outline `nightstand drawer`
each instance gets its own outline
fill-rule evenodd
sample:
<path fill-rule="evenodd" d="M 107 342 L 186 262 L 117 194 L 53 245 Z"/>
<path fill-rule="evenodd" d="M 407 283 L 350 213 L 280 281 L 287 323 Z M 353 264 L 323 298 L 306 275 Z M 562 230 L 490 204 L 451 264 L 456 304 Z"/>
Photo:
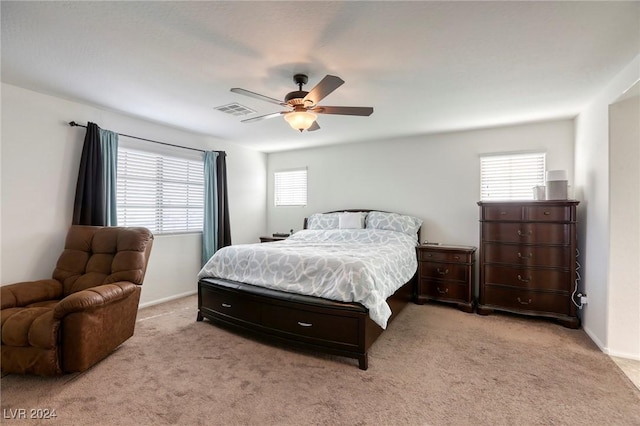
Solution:
<path fill-rule="evenodd" d="M 419 262 L 420 272 L 420 277 L 422 278 L 444 280 L 451 280 L 465 282 L 468 280 L 469 272 L 469 268 L 463 264 L 442 263 L 432 262 Z"/>
<path fill-rule="evenodd" d="M 436 251 L 420 249 L 418 252 L 418 261 L 424 261 L 447 262 L 470 262 L 470 257 L 468 254 L 462 253 L 439 251 Z"/>
<path fill-rule="evenodd" d="M 419 284 L 420 286 L 420 294 L 424 295 L 437 300 L 444 300 L 470 302 L 469 293 L 469 289 L 466 283 L 457 283 L 449 281 L 425 280 L 421 280 Z"/>

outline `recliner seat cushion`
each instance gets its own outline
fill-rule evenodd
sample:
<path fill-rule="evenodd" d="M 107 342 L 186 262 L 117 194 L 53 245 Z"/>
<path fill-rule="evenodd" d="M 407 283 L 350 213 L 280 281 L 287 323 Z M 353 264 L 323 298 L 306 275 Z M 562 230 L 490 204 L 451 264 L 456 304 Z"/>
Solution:
<path fill-rule="evenodd" d="M 54 319 L 54 310 L 50 307 L 25 307 L 23 308 L 12 308 L 7 310 L 3 310 L 3 314 L 2 325 L 2 344 L 10 346 L 29 346 L 44 349 L 56 348 L 57 332 L 59 320 Z"/>
<path fill-rule="evenodd" d="M 58 343 L 60 320 L 54 318 L 54 311 L 52 306 L 42 307 L 15 307 L 2 310 L 2 370 L 7 371 L 45 375 L 55 375 L 61 372 Z"/>

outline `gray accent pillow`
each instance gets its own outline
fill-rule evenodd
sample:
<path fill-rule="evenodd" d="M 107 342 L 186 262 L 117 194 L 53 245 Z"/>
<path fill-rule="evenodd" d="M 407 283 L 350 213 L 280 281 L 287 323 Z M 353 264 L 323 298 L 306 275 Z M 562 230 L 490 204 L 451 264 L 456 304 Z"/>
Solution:
<path fill-rule="evenodd" d="M 405 233 L 411 236 L 415 235 L 422 224 L 422 220 L 411 216 L 385 212 L 373 211 L 367 215 L 366 227 L 370 229 L 375 229 L 388 230 Z"/>
<path fill-rule="evenodd" d="M 340 213 L 317 213 L 309 216 L 307 220 L 307 229 L 314 230 L 339 229 L 339 217 Z"/>

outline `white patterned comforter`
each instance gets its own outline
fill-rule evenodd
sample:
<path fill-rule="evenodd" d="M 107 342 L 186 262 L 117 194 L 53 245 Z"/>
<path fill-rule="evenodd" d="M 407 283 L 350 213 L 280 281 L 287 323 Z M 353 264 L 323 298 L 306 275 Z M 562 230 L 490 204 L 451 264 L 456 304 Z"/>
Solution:
<path fill-rule="evenodd" d="M 334 229 L 329 230 L 301 230 L 282 241 L 267 243 L 247 244 L 227 246 L 217 251 L 198 274 L 198 278 L 217 277 L 289 292 L 308 295 L 346 302 L 358 302 L 368 308 L 371 319 L 385 329 L 392 311 L 385 300 L 410 279 L 418 269 L 415 248 L 418 238 L 400 232 L 372 229 Z"/>

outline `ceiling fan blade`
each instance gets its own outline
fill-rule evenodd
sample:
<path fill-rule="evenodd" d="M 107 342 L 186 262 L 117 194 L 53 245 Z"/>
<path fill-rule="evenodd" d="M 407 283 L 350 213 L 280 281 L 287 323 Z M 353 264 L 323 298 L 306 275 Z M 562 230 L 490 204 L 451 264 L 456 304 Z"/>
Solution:
<path fill-rule="evenodd" d="M 306 130 L 309 131 L 315 131 L 320 129 L 320 127 L 317 122 L 318 121 L 314 121 L 312 125 Z"/>
<path fill-rule="evenodd" d="M 327 75 L 305 96 L 304 101 L 305 103 L 309 101 L 312 105 L 316 105 L 324 98 L 331 93 L 336 89 L 341 86 L 344 82 L 341 78 L 331 75 Z"/>
<path fill-rule="evenodd" d="M 240 121 L 243 123 L 249 123 L 259 121 L 266 119 L 274 118 L 287 113 L 291 111 L 280 111 L 282 112 L 278 112 L 270 114 L 260 116 L 247 119 L 243 120 Z"/>
<path fill-rule="evenodd" d="M 314 113 L 327 114 L 347 115 L 364 116 L 370 116 L 373 112 L 373 107 L 354 107 L 332 106 L 319 106 L 311 109 Z"/>
<path fill-rule="evenodd" d="M 287 106 L 287 104 L 280 100 L 263 95 L 253 92 L 240 88 L 231 88 L 230 91 L 235 93 L 240 94 L 258 99 L 268 102 L 283 106 Z"/>

